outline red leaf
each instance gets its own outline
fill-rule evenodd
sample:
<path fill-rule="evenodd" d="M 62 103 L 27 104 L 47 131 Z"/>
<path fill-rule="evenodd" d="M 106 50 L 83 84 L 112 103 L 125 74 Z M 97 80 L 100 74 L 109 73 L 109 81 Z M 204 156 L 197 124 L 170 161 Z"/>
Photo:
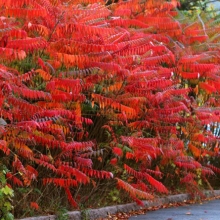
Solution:
<path fill-rule="evenodd" d="M 117 147 L 114 147 L 113 150 L 112 150 L 115 155 L 120 157 L 123 156 L 123 152 L 121 148 Z"/>
<path fill-rule="evenodd" d="M 69 188 L 66 187 L 64 188 L 67 196 L 68 200 L 73 207 L 77 208 L 78 206 L 76 202 L 73 198 Z"/>
<path fill-rule="evenodd" d="M 114 166 L 115 165 L 116 165 L 118 160 L 116 159 L 118 158 L 114 158 L 110 160 L 110 164 Z"/>
<path fill-rule="evenodd" d="M 38 210 L 39 209 L 39 205 L 35 202 L 31 202 L 30 205 L 31 208 Z"/>

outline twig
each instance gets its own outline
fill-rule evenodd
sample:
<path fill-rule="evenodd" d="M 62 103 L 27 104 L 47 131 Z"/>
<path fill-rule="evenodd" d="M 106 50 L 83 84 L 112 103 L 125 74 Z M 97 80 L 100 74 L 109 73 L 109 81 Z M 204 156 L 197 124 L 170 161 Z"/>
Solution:
<path fill-rule="evenodd" d="M 204 23 L 201 18 L 199 14 L 197 14 L 197 16 L 202 25 L 203 29 L 204 32 L 207 37 L 207 33 L 206 32 Z"/>

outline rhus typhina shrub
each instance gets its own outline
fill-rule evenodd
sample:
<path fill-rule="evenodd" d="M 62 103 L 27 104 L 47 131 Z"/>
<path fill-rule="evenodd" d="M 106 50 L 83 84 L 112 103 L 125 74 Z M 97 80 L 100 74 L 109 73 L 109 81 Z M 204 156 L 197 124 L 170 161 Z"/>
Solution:
<path fill-rule="evenodd" d="M 75 209 L 90 202 L 96 205 L 98 198 L 103 201 L 103 197 L 91 197 L 95 195 L 106 193 L 104 198 L 111 199 L 110 191 L 120 189 L 127 192 L 127 197 L 135 200 L 138 204 L 142 204 L 141 199 L 153 199 L 155 193 L 167 193 L 175 188 L 186 188 L 190 191 L 198 193 L 202 184 L 211 187 L 207 178 L 220 170 L 211 163 L 218 158 L 219 88 L 219 64 L 218 33 L 220 29 L 216 22 L 199 15 L 191 19 L 177 13 L 176 8 L 179 2 L 153 1 L 122 1 L 106 6 L 104 2 L 88 1 L 31 0 L 15 1 L 1 1 L 0 2 L 1 12 L 1 24 L 0 58 L 2 63 L 0 67 L 1 86 L 1 139 L 0 146 L 2 159 L 10 171 L 6 174 L 8 183 L 17 193 L 25 196 L 25 202 L 29 202 L 32 209 L 51 212 L 43 206 L 46 192 L 51 192 L 49 199 L 53 198 L 53 193 L 61 191 L 61 202 L 68 200 Z M 16 215 L 21 215 L 19 208 L 22 200 L 14 201 Z M 38 191 L 42 184 L 46 189 Z"/>

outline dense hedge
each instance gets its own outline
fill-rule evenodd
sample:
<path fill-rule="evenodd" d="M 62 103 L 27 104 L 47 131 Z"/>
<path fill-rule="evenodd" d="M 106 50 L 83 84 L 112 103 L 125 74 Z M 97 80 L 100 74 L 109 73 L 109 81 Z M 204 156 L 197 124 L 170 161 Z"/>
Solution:
<path fill-rule="evenodd" d="M 4 197 L 0 197 L 0 204 L 12 196 L 14 191 L 14 213 L 16 217 L 46 213 L 62 213 L 67 209 L 81 209 L 125 202 L 133 200 L 142 205 L 142 199 L 152 199 L 157 195 L 187 191 L 195 195 L 203 196 L 202 189 L 210 188 L 220 170 L 218 162 L 219 158 L 220 88 L 219 23 L 212 16 L 201 13 L 189 17 L 187 13 L 179 13 L 176 9 L 178 1 L 146 0 L 121 1 L 111 4 L 89 0 L 80 1 L 40 0 L 0 1 L 1 16 L 0 49 L 0 105 L 1 109 L 0 128 L 0 150 L 2 166 L 1 175 Z"/>

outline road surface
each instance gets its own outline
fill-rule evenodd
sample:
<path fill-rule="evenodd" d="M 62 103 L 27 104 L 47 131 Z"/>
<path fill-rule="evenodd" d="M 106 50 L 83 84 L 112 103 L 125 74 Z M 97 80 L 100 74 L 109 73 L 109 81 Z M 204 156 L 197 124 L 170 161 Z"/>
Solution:
<path fill-rule="evenodd" d="M 133 216 L 128 219 L 131 220 L 220 220 L 220 200 L 214 200 L 210 201 L 206 201 L 201 204 L 189 205 L 185 205 L 185 206 L 162 209 L 155 211 L 150 211 L 148 212 L 144 215 Z"/>

